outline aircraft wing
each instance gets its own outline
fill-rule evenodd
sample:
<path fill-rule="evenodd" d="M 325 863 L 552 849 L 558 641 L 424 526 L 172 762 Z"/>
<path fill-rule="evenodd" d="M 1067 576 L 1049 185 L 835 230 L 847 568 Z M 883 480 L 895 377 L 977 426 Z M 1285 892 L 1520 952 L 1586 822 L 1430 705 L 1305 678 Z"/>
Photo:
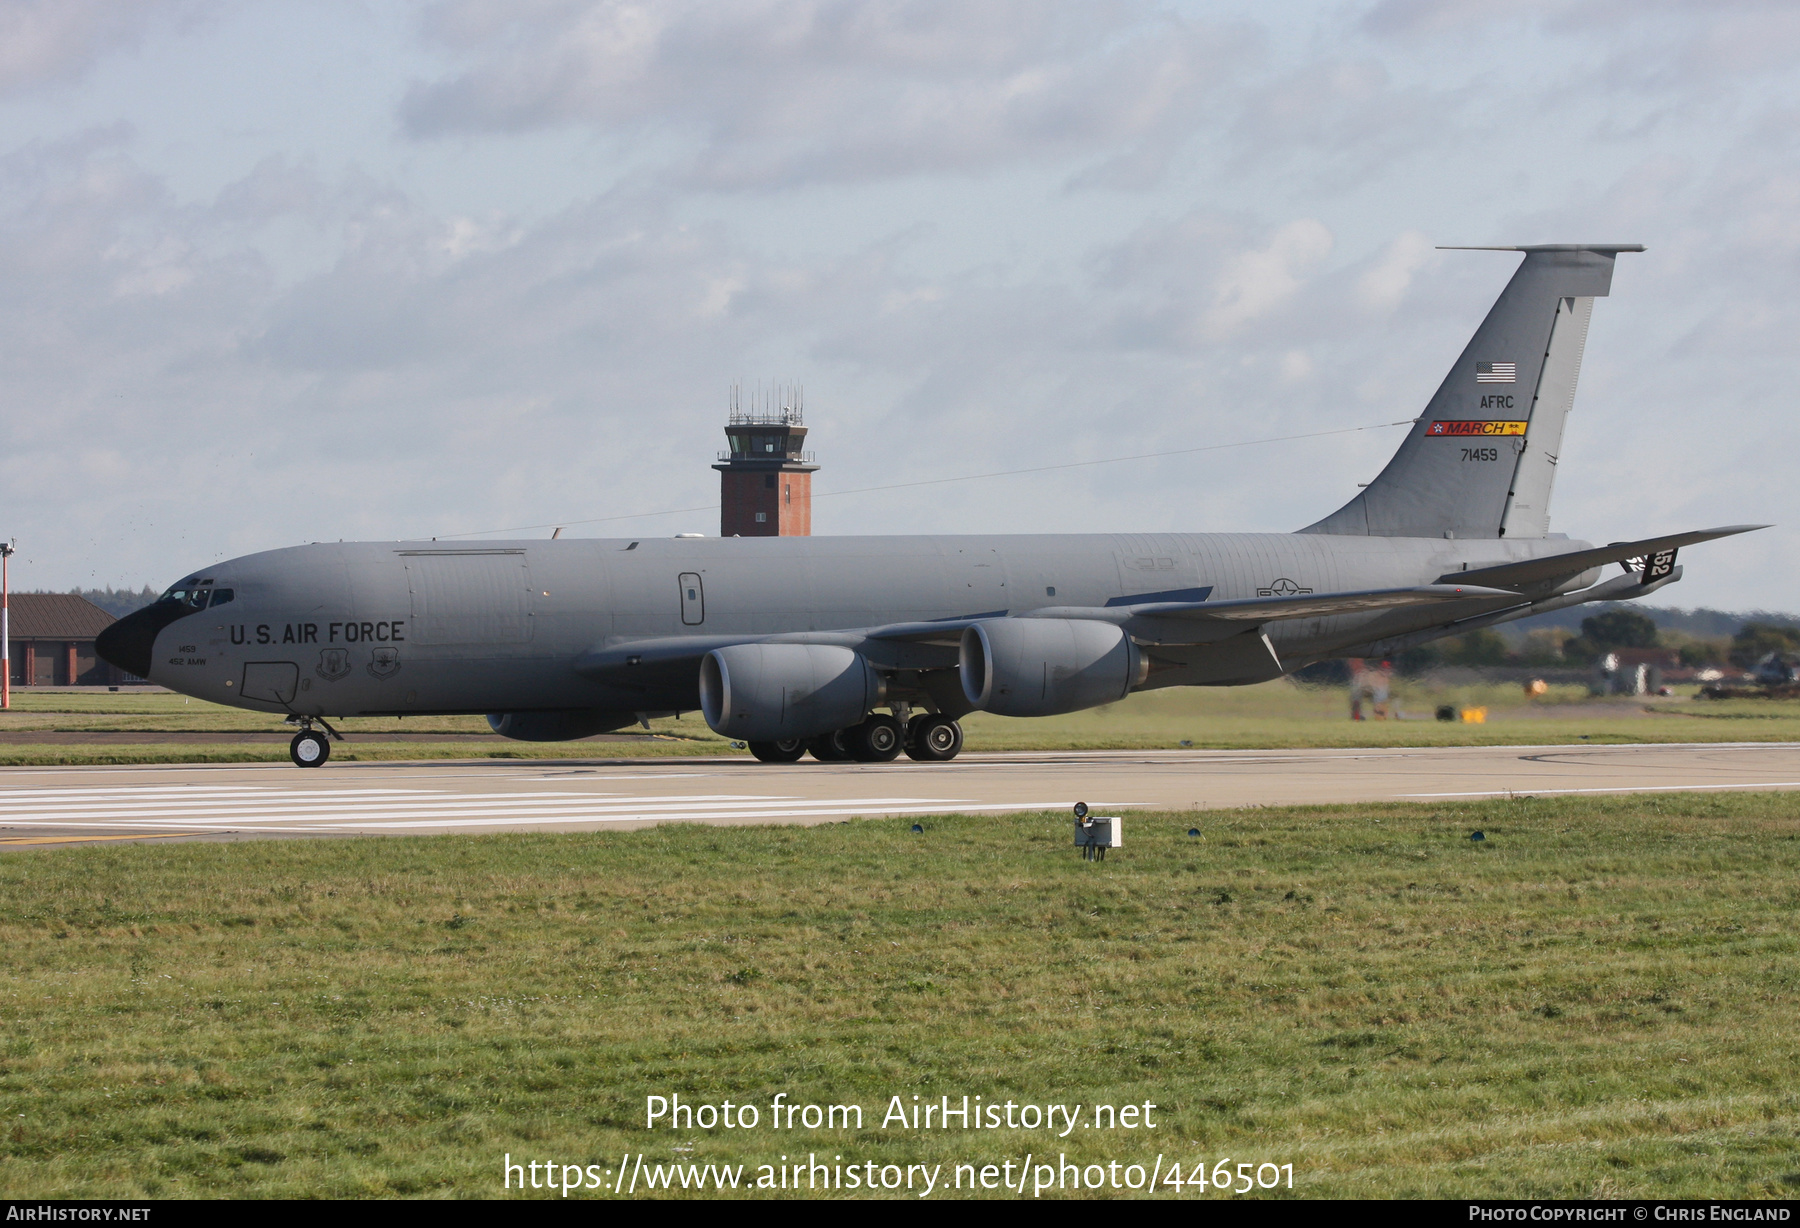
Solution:
<path fill-rule="evenodd" d="M 1769 527 L 1765 525 L 1738 525 L 1671 535 L 1637 541 L 1613 543 L 1606 546 L 1450 573 L 1438 579 L 1440 584 L 1454 582 L 1512 587 L 1566 579 L 1598 566 L 1673 551 L 1681 547 Z"/>
<path fill-rule="evenodd" d="M 1186 618 L 1244 623 L 1364 612 L 1440 602 L 1503 598 L 1518 600 L 1518 593 L 1458 581 L 1403 588 L 1278 596 L 1202 602 L 1152 602 L 1116 608 L 1133 617 Z M 1064 617 L 1069 615 L 1040 610 L 1032 612 L 1032 617 Z"/>
<path fill-rule="evenodd" d="M 1442 583 L 1404 588 L 1262 597 L 1219 601 L 1164 601 L 1105 607 L 1071 606 L 1039 608 L 1015 617 L 1107 621 L 1122 626 L 1136 637 L 1160 643 L 1206 643 L 1232 636 L 1252 626 L 1279 620 L 1357 613 L 1449 602 L 1496 600 L 1515 604 L 1525 599 L 1516 592 L 1463 583 Z M 938 622 L 899 624 L 871 629 L 861 634 L 877 640 L 902 640 L 917 644 L 956 645 L 965 626 L 982 619 L 1000 616 L 991 614 Z"/>
<path fill-rule="evenodd" d="M 1112 622 L 1143 639 L 1166 644 L 1207 644 L 1269 621 L 1353 613 L 1452 602 L 1482 601 L 1523 602 L 1516 592 L 1458 583 L 1390 589 L 1199 602 L 1154 602 L 1108 607 L 1046 607 L 1018 617 L 1082 619 Z M 998 611 L 964 617 L 870 627 L 766 634 L 661 637 L 607 645 L 584 654 L 574 668 L 584 676 L 616 685 L 644 684 L 671 674 L 689 675 L 707 653 L 716 648 L 747 642 L 835 644 L 871 653 L 885 664 L 918 669 L 953 665 L 963 630 L 972 623 L 1008 616 Z"/>
<path fill-rule="evenodd" d="M 1444 583 L 1404 588 L 1274 596 L 1207 602 L 1158 602 L 1084 612 L 1069 609 L 1032 611 L 1031 617 L 1095 617 L 1117 622 L 1139 640 L 1162 644 L 1202 644 L 1224 639 L 1269 622 L 1476 601 L 1512 604 L 1525 600 L 1516 592 L 1463 583 Z"/>
<path fill-rule="evenodd" d="M 839 645 L 869 654 L 885 666 L 897 668 L 938 668 L 955 665 L 963 627 L 985 618 L 1004 617 L 1003 611 L 940 622 L 905 623 L 880 627 L 774 633 L 659 637 L 604 645 L 584 653 L 574 665 L 576 672 L 597 682 L 626 687 L 647 686 L 676 678 L 695 677 L 701 659 L 714 649 L 745 643 L 798 643 Z"/>
<path fill-rule="evenodd" d="M 593 681 L 630 690 L 665 685 L 674 680 L 696 679 L 700 660 L 713 649 L 767 636 L 703 636 L 661 637 L 600 646 L 585 653 L 574 663 L 575 672 Z"/>

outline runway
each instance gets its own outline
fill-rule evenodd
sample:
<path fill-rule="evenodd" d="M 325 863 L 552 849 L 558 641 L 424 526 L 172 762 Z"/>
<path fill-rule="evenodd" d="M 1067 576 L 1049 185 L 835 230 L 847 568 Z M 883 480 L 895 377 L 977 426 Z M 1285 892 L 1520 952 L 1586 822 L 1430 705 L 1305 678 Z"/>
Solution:
<path fill-rule="evenodd" d="M 1263 805 L 1472 799 L 1507 794 L 1557 795 L 1642 792 L 1800 789 L 1800 743 L 1219 751 L 1026 752 L 965 755 L 949 764 L 761 764 L 745 758 L 367 763 L 339 762 L 311 771 L 284 765 L 163 765 L 139 767 L 21 768 L 0 770 L 0 851 L 117 840 L 175 840 L 630 828 L 665 822 L 810 824 L 862 817 L 1064 809 L 1081 799 L 1100 810 L 1193 810 Z"/>

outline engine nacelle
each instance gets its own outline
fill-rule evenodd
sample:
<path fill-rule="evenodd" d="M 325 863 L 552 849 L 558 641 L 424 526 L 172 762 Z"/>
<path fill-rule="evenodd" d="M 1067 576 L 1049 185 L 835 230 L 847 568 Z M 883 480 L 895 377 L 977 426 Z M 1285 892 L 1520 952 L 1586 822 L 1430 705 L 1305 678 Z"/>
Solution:
<path fill-rule="evenodd" d="M 699 682 L 702 713 L 709 727 L 722 736 L 750 741 L 774 741 L 815 736 L 860 723 L 871 708 L 884 700 L 884 681 L 864 657 L 839 645 L 777 644 L 736 644 L 709 652 L 702 661 Z"/>
<path fill-rule="evenodd" d="M 494 732 L 509 739 L 539 742 L 549 742 L 573 740 L 619 729 L 631 724 L 635 719 L 635 714 L 581 709 L 488 714 L 487 721 Z"/>
<path fill-rule="evenodd" d="M 965 695 L 975 708 L 1002 715 L 1028 717 L 1062 714 L 1117 701 L 1143 681 L 1149 663 L 1124 630 L 1113 623 L 1085 620 L 1000 618 L 975 623 L 964 630 L 960 647 L 960 677 Z"/>

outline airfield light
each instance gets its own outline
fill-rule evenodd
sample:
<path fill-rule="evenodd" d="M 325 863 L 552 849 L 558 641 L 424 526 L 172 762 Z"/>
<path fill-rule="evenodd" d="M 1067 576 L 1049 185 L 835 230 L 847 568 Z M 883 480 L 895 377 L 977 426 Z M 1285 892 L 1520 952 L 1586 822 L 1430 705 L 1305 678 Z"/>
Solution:
<path fill-rule="evenodd" d="M 9 571 L 10 556 L 16 551 L 16 540 L 0 541 L 0 710 L 10 710 Z"/>
<path fill-rule="evenodd" d="M 1074 808 L 1075 821 L 1074 840 L 1076 846 L 1081 849 L 1084 860 L 1104 860 L 1107 849 L 1122 845 L 1122 817 L 1093 815 L 1085 802 L 1077 802 Z"/>

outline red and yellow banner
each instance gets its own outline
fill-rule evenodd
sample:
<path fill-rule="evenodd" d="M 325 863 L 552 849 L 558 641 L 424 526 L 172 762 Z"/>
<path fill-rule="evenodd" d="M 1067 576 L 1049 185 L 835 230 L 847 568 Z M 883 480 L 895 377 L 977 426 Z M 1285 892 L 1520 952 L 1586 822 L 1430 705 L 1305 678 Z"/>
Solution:
<path fill-rule="evenodd" d="M 1431 436 L 1458 437 L 1483 436 L 1522 436 L 1526 434 L 1527 423 L 1523 421 L 1466 421 L 1436 420 L 1429 426 L 1427 434 Z"/>

